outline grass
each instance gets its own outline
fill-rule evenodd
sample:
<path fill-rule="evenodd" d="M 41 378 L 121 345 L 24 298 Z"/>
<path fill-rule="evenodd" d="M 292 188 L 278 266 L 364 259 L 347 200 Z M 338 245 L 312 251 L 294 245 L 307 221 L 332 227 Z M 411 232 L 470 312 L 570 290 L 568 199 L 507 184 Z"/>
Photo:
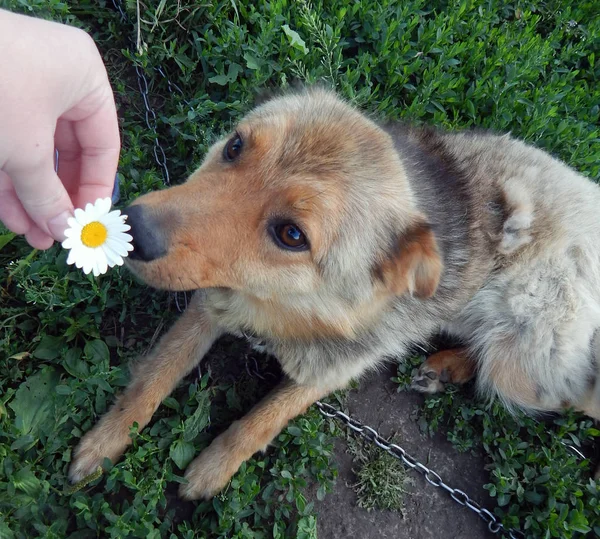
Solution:
<path fill-rule="evenodd" d="M 405 498 L 409 492 L 409 488 L 414 482 L 408 475 L 408 471 L 399 460 L 371 443 L 351 435 L 346 438 L 349 452 L 352 456 L 354 465 L 352 472 L 356 475 L 356 480 L 352 487 L 357 494 L 357 506 L 370 511 L 375 509 L 396 511 L 403 515 Z M 392 438 L 393 443 L 398 443 L 398 439 Z"/>
<path fill-rule="evenodd" d="M 257 89 L 322 80 L 374 115 L 435 124 L 449 128 L 485 127 L 506 131 L 545 148 L 597 181 L 600 176 L 600 40 L 600 18 L 595 0 L 583 0 L 571 6 L 561 1 L 390 1 L 347 0 L 244 2 L 237 0 L 140 3 L 139 41 L 135 0 L 122 2 L 130 21 L 122 21 L 109 1 L 0 0 L 0 6 L 80 26 L 92 33 L 106 61 L 117 98 L 123 138 L 121 162 L 123 204 L 142 193 L 164 186 L 152 153 L 155 134 L 146 128 L 133 65 L 141 65 L 150 75 L 150 101 L 158 115 L 158 134 L 167 154 L 172 181 L 181 181 L 201 160 L 209 145 L 251 107 Z M 209 503 L 181 504 L 174 496 L 186 463 L 265 391 L 265 384 L 253 371 L 271 380 L 277 371 L 265 358 L 253 357 L 241 342 L 225 341 L 163 404 L 149 428 L 133 436 L 134 446 L 116 466 L 75 493 L 65 492 L 66 472 L 73 448 L 127 382 L 127 363 L 148 349 L 159 327 L 167 327 L 178 313 L 170 296 L 148 289 L 119 269 L 94 281 L 66 266 L 65 255 L 57 246 L 44 253 L 30 250 L 22 239 L 0 231 L 0 369 L 0 537 L 315 537 L 316 515 L 303 490 L 308 481 L 317 481 L 319 497 L 325 494 L 336 474 L 331 458 L 333 426 L 312 410 L 281 433 L 266 456 L 248 461 L 224 492 Z M 424 430 L 444 429 L 460 451 L 480 447 L 487 453 L 490 466 L 489 492 L 499 502 L 496 511 L 506 525 L 522 522 L 529 537 L 574 537 L 600 531 L 599 487 L 589 480 L 589 465 L 576 459 L 559 441 L 565 439 L 586 449 L 599 434 L 586 419 L 573 415 L 540 423 L 525 417 L 512 417 L 496 404 L 485 406 L 462 391 L 427 399 L 417 415 Z M 185 100 L 151 70 L 158 65 L 183 89 Z M 404 384 L 410 363 L 398 375 Z"/>

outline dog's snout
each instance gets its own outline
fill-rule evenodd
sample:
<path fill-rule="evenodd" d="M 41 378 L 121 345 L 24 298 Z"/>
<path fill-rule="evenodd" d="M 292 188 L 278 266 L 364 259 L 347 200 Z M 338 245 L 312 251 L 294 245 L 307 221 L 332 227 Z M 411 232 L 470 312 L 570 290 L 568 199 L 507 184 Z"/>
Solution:
<path fill-rule="evenodd" d="M 130 258 L 147 262 L 154 260 L 163 256 L 167 253 L 166 243 L 162 233 L 156 220 L 152 216 L 151 210 L 147 210 L 141 203 L 127 208 L 124 213 L 128 216 L 127 222 L 131 227 L 130 233 L 133 238 L 132 243 L 134 250 L 129 254 Z"/>

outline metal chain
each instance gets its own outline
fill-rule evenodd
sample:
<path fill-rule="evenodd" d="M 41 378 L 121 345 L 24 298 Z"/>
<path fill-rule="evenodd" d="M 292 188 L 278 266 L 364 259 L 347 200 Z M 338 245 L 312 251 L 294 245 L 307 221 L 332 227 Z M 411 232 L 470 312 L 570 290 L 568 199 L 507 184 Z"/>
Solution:
<path fill-rule="evenodd" d="M 163 181 L 166 186 L 170 186 L 171 183 L 166 154 L 160 140 L 158 132 L 158 126 L 157 115 L 150 102 L 148 79 L 142 67 L 136 64 L 135 69 L 139 91 L 143 101 L 144 107 L 145 122 L 147 127 L 153 134 L 153 153 L 155 161 L 162 173 Z M 182 89 L 168 78 L 161 66 L 154 68 L 165 80 L 171 93 L 176 92 L 179 94 L 182 101 L 191 108 L 190 102 L 184 98 L 184 93 Z M 178 312 L 182 312 L 186 310 L 188 305 L 188 297 L 187 292 L 176 292 L 172 294 Z M 133 24 L 124 10 L 121 0 L 112 0 L 113 7 L 119 12 L 122 22 L 129 24 Z M 180 302 L 180 294 L 183 294 L 183 308 Z M 135 43 L 132 42 L 132 51 L 135 51 Z"/>
<path fill-rule="evenodd" d="M 489 530 L 494 534 L 503 533 L 511 539 L 524 539 L 525 535 L 520 531 L 513 528 L 507 529 L 494 514 L 469 497 L 465 492 L 459 489 L 455 489 L 446 484 L 437 473 L 423 464 L 414 457 L 407 453 L 405 449 L 394 443 L 390 442 L 381 436 L 375 429 L 360 422 L 328 404 L 317 401 L 315 404 L 322 415 L 339 420 L 352 430 L 364 438 L 403 462 L 408 467 L 421 473 L 427 482 L 435 487 L 441 488 L 446 491 L 455 502 L 470 509 L 486 522 Z"/>
<path fill-rule="evenodd" d="M 158 165 L 162 170 L 164 184 L 168 186 L 171 184 L 169 172 L 167 165 L 166 154 L 160 142 L 158 133 L 157 116 L 150 103 L 149 96 L 149 88 L 148 81 L 141 67 L 136 64 L 135 69 L 137 77 L 138 87 L 143 100 L 145 111 L 145 122 L 148 129 L 152 131 L 154 135 L 153 140 L 153 152 L 155 160 Z"/>
<path fill-rule="evenodd" d="M 168 186 L 171 184 L 165 151 L 160 142 L 160 138 L 158 132 L 157 116 L 150 102 L 148 80 L 142 67 L 136 64 L 135 69 L 139 91 L 142 97 L 144 106 L 145 122 L 147 127 L 153 134 L 153 152 L 155 160 L 162 172 L 164 184 Z M 122 22 L 132 24 L 124 9 L 120 0 L 112 0 L 113 5 L 120 15 Z M 179 93 L 183 93 L 181 89 L 169 81 L 168 84 L 170 90 L 176 87 Z M 162 68 L 159 68 L 162 75 L 166 77 Z M 135 43 L 132 43 L 132 51 L 135 51 Z"/>

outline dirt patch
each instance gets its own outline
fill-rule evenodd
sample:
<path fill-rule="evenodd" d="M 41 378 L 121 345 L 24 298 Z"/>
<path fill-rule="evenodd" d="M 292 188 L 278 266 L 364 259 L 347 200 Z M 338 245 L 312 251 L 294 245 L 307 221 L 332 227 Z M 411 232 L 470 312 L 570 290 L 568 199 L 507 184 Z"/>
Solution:
<path fill-rule="evenodd" d="M 351 486 L 356 480 L 352 471 L 353 464 L 344 440 L 338 439 L 335 446 L 335 459 L 340 473 L 334 490 L 319 503 L 313 495 L 318 515 L 318 539 L 358 538 L 433 539 L 465 538 L 473 539 L 497 537 L 489 532 L 486 525 L 476 514 L 452 500 L 446 492 L 432 486 L 417 472 L 411 472 L 415 483 L 408 487 L 409 492 L 406 497 L 404 516 L 396 512 L 374 510 L 369 512 L 356 506 L 356 496 Z M 394 373 L 392 369 L 373 374 L 362 381 L 359 388 L 350 392 L 347 401 L 347 408 L 353 417 L 377 429 L 383 436 L 388 437 L 396 432 L 401 445 L 412 455 L 434 470 L 451 486 L 462 490 L 476 501 L 491 509 L 495 505 L 482 486 L 489 481 L 482 455 L 458 453 L 442 434 L 431 438 L 421 433 L 416 423 L 409 417 L 415 405 L 422 402 L 423 397 L 411 392 L 396 393 L 396 386 L 390 379 Z"/>

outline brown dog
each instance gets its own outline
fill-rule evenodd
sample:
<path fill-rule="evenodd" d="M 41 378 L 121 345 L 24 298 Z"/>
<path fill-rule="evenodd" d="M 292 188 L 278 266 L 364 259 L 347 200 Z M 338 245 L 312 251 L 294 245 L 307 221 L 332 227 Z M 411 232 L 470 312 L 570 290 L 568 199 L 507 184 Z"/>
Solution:
<path fill-rule="evenodd" d="M 223 333 L 249 334 L 264 341 L 282 365 L 287 381 L 219 437 L 189 466 L 181 493 L 186 498 L 210 497 L 224 487 L 243 461 L 264 448 L 289 421 L 317 400 L 390 357 L 401 357 L 412 343 L 425 341 L 441 331 L 462 338 L 465 348 L 431 356 L 414 379 L 414 387 L 422 391 L 442 390 L 444 382 L 465 382 L 477 373 L 480 388 L 503 399 L 509 405 L 535 410 L 558 410 L 570 404 L 600 418 L 600 391 L 596 382 L 600 319 L 600 188 L 545 153 L 505 136 L 476 132 L 452 134 L 395 125 L 378 125 L 327 91 L 314 89 L 278 97 L 257 108 L 240 123 L 234 135 L 211 148 L 202 166 L 182 185 L 143 196 L 127 210 L 136 247 L 127 266 L 151 286 L 172 290 L 197 290 L 192 304 L 149 357 L 135 365 L 130 386 L 77 448 L 69 474 L 74 482 L 94 471 L 106 456 L 115 462 L 130 442 L 129 428 L 135 421 L 143 429 L 160 403 Z"/>

